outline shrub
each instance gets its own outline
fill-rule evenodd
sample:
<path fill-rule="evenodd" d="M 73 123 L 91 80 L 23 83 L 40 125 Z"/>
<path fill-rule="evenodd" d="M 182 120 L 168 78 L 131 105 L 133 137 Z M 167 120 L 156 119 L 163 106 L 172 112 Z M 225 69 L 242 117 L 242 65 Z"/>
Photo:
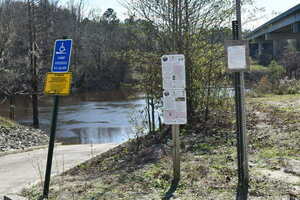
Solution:
<path fill-rule="evenodd" d="M 281 79 L 279 82 L 278 88 L 272 91 L 274 92 L 274 93 L 279 95 L 290 94 L 295 94 L 299 93 L 300 89 L 300 81 L 295 79 L 289 80 L 286 77 L 285 79 Z"/>
<path fill-rule="evenodd" d="M 255 64 L 257 65 L 251 65 L 250 68 L 251 73 L 254 72 L 268 72 L 268 68 L 261 65 Z"/>
<path fill-rule="evenodd" d="M 258 63 L 261 65 L 267 66 L 268 65 L 271 63 L 273 56 L 271 54 L 265 53 L 263 54 L 262 54 L 259 56 Z"/>
<path fill-rule="evenodd" d="M 272 61 L 268 66 L 268 72 L 269 70 L 268 76 L 269 80 L 274 84 L 279 83 L 279 81 L 282 77 L 283 79 L 284 74 L 286 73 L 286 69 L 281 65 L 279 65 L 276 61 Z"/>
<path fill-rule="evenodd" d="M 267 76 L 263 76 L 260 80 L 255 86 L 253 93 L 254 91 L 254 93 L 257 97 L 262 96 L 267 93 L 271 93 L 272 91 L 272 85 Z"/>

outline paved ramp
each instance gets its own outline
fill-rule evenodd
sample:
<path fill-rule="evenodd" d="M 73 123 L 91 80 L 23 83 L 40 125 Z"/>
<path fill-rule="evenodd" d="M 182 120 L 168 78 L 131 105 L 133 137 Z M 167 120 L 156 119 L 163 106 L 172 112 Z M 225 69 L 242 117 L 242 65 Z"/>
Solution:
<path fill-rule="evenodd" d="M 13 154 L 1 157 L 0 158 L 0 194 L 8 194 L 19 193 L 23 188 L 39 181 L 44 180 L 45 169 L 47 157 L 48 148 L 37 150 L 28 152 Z M 116 146 L 116 144 L 97 144 L 92 146 L 90 145 L 69 145 L 65 146 L 61 145 L 55 147 L 54 152 L 54 159 L 52 165 L 52 175 L 56 175 L 61 173 L 83 162 Z"/>

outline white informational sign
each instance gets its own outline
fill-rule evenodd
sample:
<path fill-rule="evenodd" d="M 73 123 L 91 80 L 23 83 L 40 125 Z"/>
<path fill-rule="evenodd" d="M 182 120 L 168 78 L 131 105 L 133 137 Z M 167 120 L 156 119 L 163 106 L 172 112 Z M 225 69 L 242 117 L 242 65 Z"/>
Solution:
<path fill-rule="evenodd" d="M 246 46 L 242 45 L 240 46 L 229 46 L 228 49 L 228 66 L 229 70 L 243 70 L 247 69 L 246 52 Z"/>
<path fill-rule="evenodd" d="M 186 97 L 186 91 L 181 89 L 182 90 L 177 90 L 172 89 L 168 90 L 165 90 L 163 95 L 164 109 L 163 115 L 165 124 L 186 124 L 187 122 L 187 116 Z"/>
<path fill-rule="evenodd" d="M 163 89 L 185 89 L 186 87 L 186 83 L 185 64 L 185 59 L 184 55 L 180 54 L 176 55 L 165 55 L 161 58 L 162 64 Z"/>
<path fill-rule="evenodd" d="M 161 58 L 162 64 L 163 90 L 164 88 L 163 101 L 164 106 L 163 110 L 164 124 L 186 124 L 187 122 L 186 92 L 185 90 L 186 86 L 185 62 L 185 57 L 181 53 L 176 55 L 165 55 Z"/>

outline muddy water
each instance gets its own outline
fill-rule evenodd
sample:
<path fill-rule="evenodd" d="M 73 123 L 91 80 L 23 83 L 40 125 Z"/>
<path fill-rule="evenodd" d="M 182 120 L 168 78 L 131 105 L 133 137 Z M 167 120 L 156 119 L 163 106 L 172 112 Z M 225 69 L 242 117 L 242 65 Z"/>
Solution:
<path fill-rule="evenodd" d="M 135 111 L 143 109 L 145 105 L 145 101 L 141 95 L 137 95 L 126 91 L 110 91 L 112 92 L 86 93 L 74 94 L 70 96 L 60 98 L 60 102 L 57 131 L 57 140 L 67 144 L 82 144 L 117 143 L 121 143 L 134 136 L 134 129 L 133 124 L 129 121 Z M 30 99 L 21 96 L 16 98 L 16 120 L 23 124 L 30 125 L 32 122 L 32 112 Z M 39 108 L 40 114 L 40 120 L 41 128 L 49 132 L 51 116 L 53 104 L 53 98 L 48 96 L 44 96 L 40 98 L 40 104 Z M 8 117 L 8 107 L 7 103 L 0 104 L 0 115 L 3 116 Z M 135 117 L 137 120 L 141 120 L 139 117 Z"/>

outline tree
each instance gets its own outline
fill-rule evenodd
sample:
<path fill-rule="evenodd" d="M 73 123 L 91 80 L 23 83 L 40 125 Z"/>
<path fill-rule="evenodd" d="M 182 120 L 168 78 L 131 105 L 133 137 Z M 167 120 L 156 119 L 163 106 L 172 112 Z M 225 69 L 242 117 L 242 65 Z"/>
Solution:
<path fill-rule="evenodd" d="M 15 106 L 15 96 L 27 90 L 26 79 L 24 75 L 24 69 L 18 67 L 23 64 L 23 60 L 20 57 L 20 52 L 24 52 L 23 51 L 22 45 L 18 39 L 18 31 L 17 27 L 19 26 L 21 21 L 16 20 L 15 14 L 19 9 L 19 4 L 9 0 L 0 3 L 0 95 L 2 95 L 6 98 L 9 98 L 10 106 L 10 118 L 13 119 L 15 118 L 15 114 L 14 110 Z"/>
<path fill-rule="evenodd" d="M 155 126 L 156 122 L 155 117 L 155 113 L 157 109 L 157 105 L 161 105 L 162 85 L 157 83 L 162 83 L 160 63 L 160 55 L 156 54 L 152 52 L 142 51 L 144 52 L 131 50 L 132 51 L 127 52 L 130 66 L 136 70 L 140 76 L 138 79 L 137 88 L 145 93 L 146 101 L 146 110 L 148 121 L 148 128 L 151 134 L 155 132 Z"/>
<path fill-rule="evenodd" d="M 293 49 L 285 48 L 282 54 L 279 59 L 279 63 L 285 67 L 286 71 L 287 74 L 290 79 L 295 78 L 295 79 L 299 79 L 300 57 L 300 53 Z"/>
<path fill-rule="evenodd" d="M 206 114 L 211 109 L 215 108 L 214 104 L 208 103 L 206 101 L 205 105 L 200 105 L 203 98 L 211 102 L 215 102 L 213 97 L 212 88 L 221 88 L 229 85 L 221 80 L 227 80 L 225 72 L 221 73 L 223 77 L 218 76 L 220 81 L 210 80 L 215 77 L 214 73 L 220 73 L 211 69 L 220 69 L 220 66 L 225 68 L 224 64 L 222 61 L 223 57 L 220 46 L 221 47 L 226 36 L 226 33 L 221 37 L 218 33 L 222 32 L 230 22 L 234 9 L 232 1 L 228 0 L 139 0 L 129 0 L 124 3 L 130 11 L 153 25 L 157 31 L 151 40 L 157 40 L 160 45 L 158 50 L 161 54 L 170 53 L 181 53 L 185 55 L 186 59 L 187 83 L 187 90 L 189 121 L 192 122 L 194 117 L 198 117 L 198 113 L 204 109 Z M 202 49 L 206 52 L 210 51 L 209 47 L 213 53 L 219 47 L 218 57 L 214 58 L 213 54 L 209 55 L 205 53 L 201 54 L 202 57 L 196 56 L 195 53 Z M 200 91 L 206 90 L 205 94 L 210 97 L 199 96 Z M 199 69 L 206 71 L 206 73 L 193 73 Z M 244 1 L 244 3 L 252 3 L 252 1 Z M 205 116 L 206 120 L 208 120 L 208 115 Z M 198 81 L 201 80 L 202 84 Z"/>
<path fill-rule="evenodd" d="M 28 50 L 30 58 L 31 84 L 31 90 L 33 118 L 33 127 L 35 128 L 39 128 L 39 121 L 38 100 L 38 80 L 37 67 L 37 63 L 38 49 L 36 39 L 37 34 L 36 27 L 36 3 L 38 3 L 34 0 L 27 0 L 28 14 L 28 24 L 29 44 L 29 50 Z"/>
<path fill-rule="evenodd" d="M 9 101 L 10 109 L 9 107 L 10 113 L 10 119 L 13 120 L 15 119 L 15 96 L 24 92 L 27 88 L 26 89 L 26 84 L 24 84 L 24 74 L 22 74 L 14 70 L 11 70 L 0 68 L 0 90 L 3 95 L 9 99 Z"/>
<path fill-rule="evenodd" d="M 117 15 L 115 11 L 111 8 L 108 8 L 103 14 L 101 18 L 101 21 L 108 24 L 119 24 L 120 22 L 120 21 L 117 17 Z"/>

